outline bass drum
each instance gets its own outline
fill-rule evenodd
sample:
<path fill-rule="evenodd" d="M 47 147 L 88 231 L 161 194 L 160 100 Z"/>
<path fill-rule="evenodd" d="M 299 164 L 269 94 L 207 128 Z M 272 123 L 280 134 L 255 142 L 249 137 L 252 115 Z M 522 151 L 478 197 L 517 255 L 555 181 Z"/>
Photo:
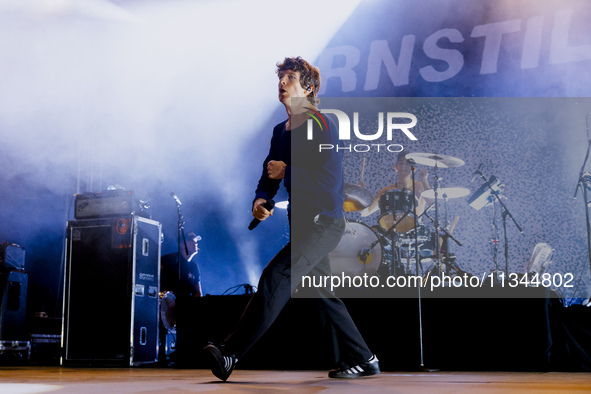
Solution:
<path fill-rule="evenodd" d="M 383 252 L 382 244 L 378 241 L 378 237 L 372 229 L 363 223 L 357 222 L 348 222 L 343 236 L 336 248 L 329 254 L 331 265 L 332 274 L 335 275 L 361 276 L 365 274 L 372 276 L 376 275 L 379 268 L 382 262 Z"/>

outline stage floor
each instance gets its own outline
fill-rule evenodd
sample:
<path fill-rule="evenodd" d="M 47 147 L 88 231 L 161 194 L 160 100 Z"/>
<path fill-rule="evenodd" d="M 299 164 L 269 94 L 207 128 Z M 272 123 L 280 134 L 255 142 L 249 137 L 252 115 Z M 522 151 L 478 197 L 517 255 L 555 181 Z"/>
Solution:
<path fill-rule="evenodd" d="M 384 392 L 411 393 L 556 393 L 591 392 L 591 373 L 563 373 L 559 372 L 543 373 L 497 372 L 437 372 L 407 373 L 385 372 L 377 376 L 350 380 L 328 379 L 326 371 L 303 371 L 235 370 L 228 382 L 221 382 L 214 377 L 209 370 L 195 369 L 148 368 L 101 368 L 21 367 L 0 367 L 0 393 L 7 394 L 50 393 L 71 393 L 82 394 L 107 393 L 111 394 L 126 393 L 175 393 L 196 392 L 243 393 L 247 392 L 258 393 L 292 392 L 303 393 L 380 393 Z"/>

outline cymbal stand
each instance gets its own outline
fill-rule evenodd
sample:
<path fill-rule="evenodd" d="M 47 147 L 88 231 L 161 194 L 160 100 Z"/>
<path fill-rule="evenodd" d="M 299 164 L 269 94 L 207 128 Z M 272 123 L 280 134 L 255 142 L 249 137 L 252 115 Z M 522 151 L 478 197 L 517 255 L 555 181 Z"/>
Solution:
<path fill-rule="evenodd" d="M 401 249 L 400 251 L 401 245 L 400 236 L 398 232 L 394 231 L 391 234 L 392 249 L 391 260 L 390 274 L 395 277 L 406 274 L 402 263 Z"/>
<path fill-rule="evenodd" d="M 434 224 L 436 232 L 436 246 L 435 263 L 441 275 L 442 271 L 441 269 L 440 246 L 440 240 L 439 242 L 440 233 L 440 229 L 438 213 L 438 197 L 439 181 L 439 177 L 437 171 L 438 169 L 437 162 L 434 167 L 434 188 L 433 186 L 435 201 L 434 200 L 435 210 L 435 217 Z"/>
<path fill-rule="evenodd" d="M 448 272 L 451 271 L 447 269 L 449 266 L 449 252 L 448 245 L 449 247 L 448 238 L 449 233 L 445 230 L 445 226 L 449 226 L 448 215 L 448 200 L 447 195 L 444 191 L 442 198 L 444 203 L 443 208 L 444 206 L 444 226 L 441 226 L 440 231 L 446 231 L 445 234 L 440 237 L 443 241 L 440 241 L 440 250 L 441 258 L 442 262 L 445 262 L 446 271 Z"/>

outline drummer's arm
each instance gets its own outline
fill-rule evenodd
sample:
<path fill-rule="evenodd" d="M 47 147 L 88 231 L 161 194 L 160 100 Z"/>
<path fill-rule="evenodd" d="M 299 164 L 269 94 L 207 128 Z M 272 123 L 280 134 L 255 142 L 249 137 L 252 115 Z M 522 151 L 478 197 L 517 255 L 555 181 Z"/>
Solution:
<path fill-rule="evenodd" d="M 424 169 L 422 169 L 419 175 L 419 179 L 422 184 L 423 188 L 423 192 L 425 190 L 429 190 L 432 188 L 431 187 L 428 180 L 428 171 Z"/>
<path fill-rule="evenodd" d="M 425 190 L 424 186 L 421 182 L 417 182 L 415 183 L 416 191 L 416 195 L 419 196 L 417 205 L 416 210 L 417 216 L 419 216 L 424 212 L 425 208 L 429 203 L 430 199 L 426 199 L 420 195 Z"/>
<path fill-rule="evenodd" d="M 364 217 L 371 215 L 379 209 L 379 201 L 381 197 L 387 190 L 391 189 L 391 187 L 387 187 L 382 189 L 377 193 L 372 202 L 369 206 L 360 211 L 361 216 Z"/>
<path fill-rule="evenodd" d="M 361 216 L 364 217 L 368 216 L 372 214 L 377 211 L 379 207 L 378 208 L 379 199 L 380 198 L 376 197 L 369 206 L 360 211 Z"/>
<path fill-rule="evenodd" d="M 421 189 L 419 193 L 418 191 L 416 195 L 420 195 L 424 191 L 431 189 L 428 179 L 428 170 L 422 169 L 419 175 L 420 182 L 418 184 L 418 188 Z M 424 211 L 426 207 L 430 206 L 435 199 L 427 198 L 420 196 L 417 208 L 417 215 L 421 215 Z"/>

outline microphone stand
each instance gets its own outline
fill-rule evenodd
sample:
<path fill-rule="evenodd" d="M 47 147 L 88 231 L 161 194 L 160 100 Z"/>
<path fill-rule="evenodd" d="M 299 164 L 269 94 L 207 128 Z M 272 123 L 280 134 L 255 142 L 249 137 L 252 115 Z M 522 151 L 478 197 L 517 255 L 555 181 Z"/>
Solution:
<path fill-rule="evenodd" d="M 416 206 L 416 198 L 415 175 L 415 160 L 411 159 L 406 159 L 411 167 L 413 194 L 413 213 L 415 220 L 414 228 L 415 248 L 415 274 L 418 278 L 419 274 L 420 257 L 418 241 L 418 220 Z M 419 325 L 419 335 L 420 357 L 420 369 L 427 370 L 424 363 L 423 331 L 422 310 L 421 285 L 417 286 L 418 294 L 418 303 Z M 410 252 L 409 254 L 409 260 L 410 258 Z M 422 264 L 421 266 L 421 272 L 422 270 Z"/>
<path fill-rule="evenodd" d="M 492 207 L 492 218 L 493 238 L 492 243 L 493 241 L 493 251 L 494 273 L 493 278 L 498 281 L 498 275 L 499 269 L 498 262 L 499 234 L 496 217 L 496 207 L 494 199 L 491 199 L 493 204 Z"/>
<path fill-rule="evenodd" d="M 181 209 L 181 203 L 179 199 L 178 200 L 173 192 L 172 195 L 176 203 L 178 218 L 177 243 L 177 253 L 178 275 L 178 291 L 177 298 L 181 296 L 181 291 L 182 287 L 181 282 L 182 275 L 181 262 L 181 240 L 182 238 L 185 252 L 188 257 L 188 248 L 186 244 L 186 240 L 184 230 L 184 220 Z"/>
<path fill-rule="evenodd" d="M 508 269 L 508 242 L 506 224 L 506 217 L 509 216 L 521 234 L 524 232 L 501 199 L 498 191 L 494 190 L 482 173 L 478 173 L 488 186 L 490 190 L 492 195 L 494 195 L 496 199 L 499 203 L 502 209 L 502 214 L 504 235 L 504 239 L 505 265 L 505 274 L 507 278 L 509 274 Z"/>
<path fill-rule="evenodd" d="M 415 173 L 416 168 L 416 164 L 415 160 L 411 158 L 407 160 L 411 168 L 412 183 L 413 205 L 414 226 L 415 252 L 415 272 L 418 277 L 419 273 L 419 265 L 422 273 L 422 264 L 420 261 L 419 247 L 418 240 L 418 222 L 416 200 Z M 419 291 L 419 300 L 420 298 L 420 289 Z"/>

